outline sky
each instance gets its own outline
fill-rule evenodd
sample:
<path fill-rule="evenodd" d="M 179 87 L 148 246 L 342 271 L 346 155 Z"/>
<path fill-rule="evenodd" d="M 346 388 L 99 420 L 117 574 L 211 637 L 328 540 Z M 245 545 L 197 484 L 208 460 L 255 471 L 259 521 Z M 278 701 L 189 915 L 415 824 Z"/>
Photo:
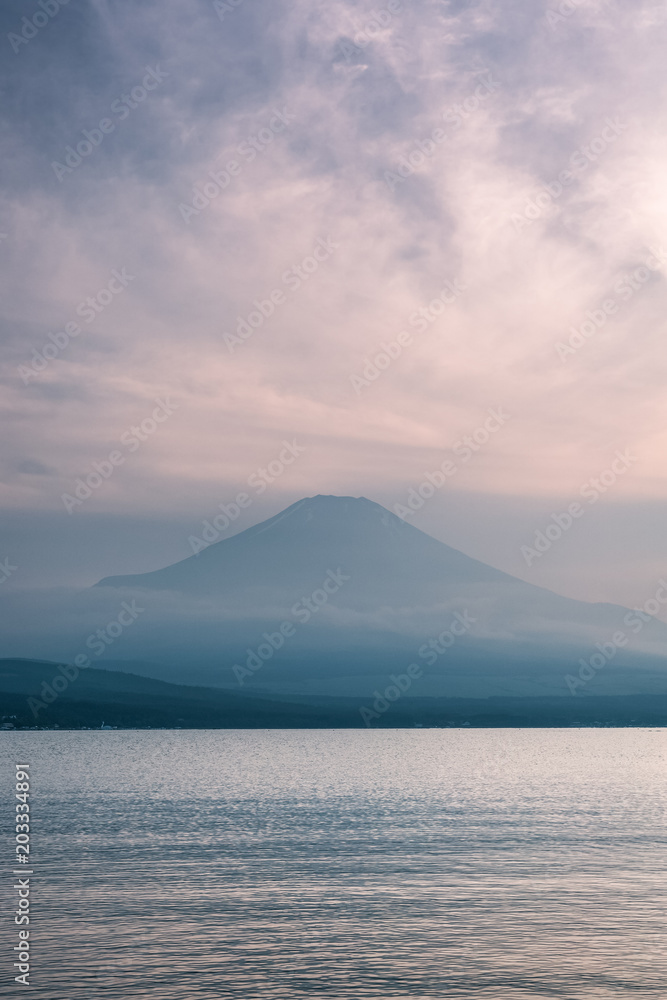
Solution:
<path fill-rule="evenodd" d="M 105 575 L 151 570 L 192 554 L 190 539 L 224 505 L 231 516 L 221 538 L 272 515 L 301 497 L 322 493 L 370 497 L 449 544 L 524 579 L 577 598 L 633 604 L 651 596 L 667 565 L 664 517 L 667 426 L 665 323 L 667 252 L 664 8 L 651 2 L 439 2 L 313 3 L 258 0 L 123 3 L 8 0 L 0 11 L 2 59 L 0 241 L 3 275 L 0 390 L 7 429 L 2 444 L 0 556 L 14 566 L 8 585 L 88 585 Z M 526 553 L 551 523 L 562 532 L 543 553 Z"/>

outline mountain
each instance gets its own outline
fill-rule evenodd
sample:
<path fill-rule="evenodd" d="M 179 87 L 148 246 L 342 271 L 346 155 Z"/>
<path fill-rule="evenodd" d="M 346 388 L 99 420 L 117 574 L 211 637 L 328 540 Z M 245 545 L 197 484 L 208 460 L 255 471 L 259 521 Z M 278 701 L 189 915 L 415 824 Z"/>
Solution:
<path fill-rule="evenodd" d="M 419 686 L 423 695 L 474 697 L 571 693 L 565 677 L 574 678 L 576 695 L 667 692 L 667 627 L 655 620 L 642 622 L 624 607 L 571 600 L 503 573 L 433 538 L 366 498 L 318 496 L 298 501 L 279 514 L 168 567 L 148 573 L 104 578 L 95 586 L 109 593 L 139 595 L 147 613 L 123 642 L 123 657 L 153 661 L 167 678 L 270 692 L 353 696 L 365 694 L 413 661 L 425 670 Z M 597 656 L 603 666 L 584 669 L 589 678 L 579 684 L 581 666 Z M 623 646 L 610 643 L 621 629 L 628 637 Z"/>
<path fill-rule="evenodd" d="M 432 599 L 434 586 L 449 582 L 457 586 L 473 583 L 499 583 L 513 578 L 467 556 L 420 531 L 376 503 L 364 498 L 318 496 L 301 500 L 275 516 L 165 569 L 143 574 L 104 578 L 96 586 L 127 586 L 203 594 L 220 594 L 229 599 L 239 592 L 296 593 L 312 584 L 311 591 L 328 568 L 341 567 L 350 578 L 347 602 L 372 608 L 386 602 L 391 606 L 416 605 Z"/>

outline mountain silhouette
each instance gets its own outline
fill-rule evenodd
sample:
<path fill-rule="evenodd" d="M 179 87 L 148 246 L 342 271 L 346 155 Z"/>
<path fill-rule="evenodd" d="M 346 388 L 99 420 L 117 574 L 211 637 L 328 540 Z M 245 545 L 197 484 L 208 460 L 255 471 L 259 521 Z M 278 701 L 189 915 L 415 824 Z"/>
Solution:
<path fill-rule="evenodd" d="M 298 501 L 273 517 L 234 536 L 215 543 L 185 560 L 154 572 L 105 578 L 96 586 L 135 586 L 195 593 L 233 593 L 244 587 L 290 589 L 306 585 L 328 568 L 341 566 L 351 578 L 350 590 L 370 604 L 390 598 L 418 603 L 432 595 L 432 586 L 448 582 L 458 585 L 512 581 L 511 577 L 463 554 L 410 525 L 378 504 L 362 497 L 315 496 Z"/>
<path fill-rule="evenodd" d="M 259 691 L 353 694 L 415 658 L 426 667 L 434 657 L 423 648 L 456 621 L 461 634 L 422 683 L 422 691 L 467 696 L 567 693 L 565 675 L 577 676 L 581 658 L 587 661 L 605 642 L 613 653 L 594 679 L 596 695 L 665 690 L 667 627 L 655 619 L 630 628 L 627 608 L 570 599 L 530 584 L 472 558 L 417 529 L 378 504 L 362 497 L 315 496 L 298 501 L 273 517 L 159 571 L 103 578 L 95 587 L 140 594 L 150 610 L 123 648 L 136 659 L 170 664 L 168 678 L 193 683 L 235 684 L 239 669 L 268 636 L 276 636 L 270 664 L 246 681 Z M 627 648 L 609 647 L 610 637 L 622 628 L 629 634 Z M 279 625 L 284 624 L 284 641 L 280 642 Z"/>

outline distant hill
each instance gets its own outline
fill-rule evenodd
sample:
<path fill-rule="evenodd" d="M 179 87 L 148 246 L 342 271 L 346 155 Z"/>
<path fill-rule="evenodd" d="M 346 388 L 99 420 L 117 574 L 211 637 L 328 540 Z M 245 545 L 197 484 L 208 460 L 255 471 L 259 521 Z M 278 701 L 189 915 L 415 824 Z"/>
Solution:
<path fill-rule="evenodd" d="M 54 701 L 40 708 L 38 704 L 45 696 L 45 684 L 51 687 L 54 677 L 62 676 L 59 663 L 16 659 L 0 659 L 0 716 L 17 716 L 16 725 L 41 726 L 100 726 L 102 722 L 122 727 L 150 727 L 237 728 L 313 726 L 326 725 L 329 717 L 312 707 L 268 702 L 221 690 L 176 685 L 124 672 L 89 668 L 80 672 Z M 27 701 L 32 699 L 37 716 Z"/>
<path fill-rule="evenodd" d="M 99 728 L 103 725 L 119 728 L 357 728 L 365 726 L 356 699 L 299 699 L 292 701 L 243 696 L 228 691 L 170 684 L 131 674 L 90 668 L 81 672 L 53 702 L 33 713 L 27 699 L 42 700 L 45 684 L 51 687 L 54 677 L 63 676 L 58 663 L 15 659 L 0 660 L 0 724 L 35 728 Z M 444 699 L 404 698 L 370 723 L 374 728 L 470 726 L 489 727 L 597 725 L 667 725 L 667 696 L 638 695 L 629 697 Z"/>

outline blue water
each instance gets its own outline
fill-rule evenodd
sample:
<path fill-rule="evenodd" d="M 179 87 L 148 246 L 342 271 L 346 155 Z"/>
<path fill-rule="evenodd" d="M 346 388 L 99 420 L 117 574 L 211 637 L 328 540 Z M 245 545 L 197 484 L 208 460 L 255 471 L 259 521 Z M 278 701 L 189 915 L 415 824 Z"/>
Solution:
<path fill-rule="evenodd" d="M 15 762 L 29 762 L 32 779 L 33 942 L 33 997 L 53 999 L 150 997 L 178 1000 L 189 998 L 470 998 L 474 1000 L 667 997 L 666 732 L 646 729 L 377 731 L 192 731 L 0 733 L 3 773 L 2 844 L 7 845 Z M 12 996 L 18 993 L 6 947 L 2 976 Z"/>

